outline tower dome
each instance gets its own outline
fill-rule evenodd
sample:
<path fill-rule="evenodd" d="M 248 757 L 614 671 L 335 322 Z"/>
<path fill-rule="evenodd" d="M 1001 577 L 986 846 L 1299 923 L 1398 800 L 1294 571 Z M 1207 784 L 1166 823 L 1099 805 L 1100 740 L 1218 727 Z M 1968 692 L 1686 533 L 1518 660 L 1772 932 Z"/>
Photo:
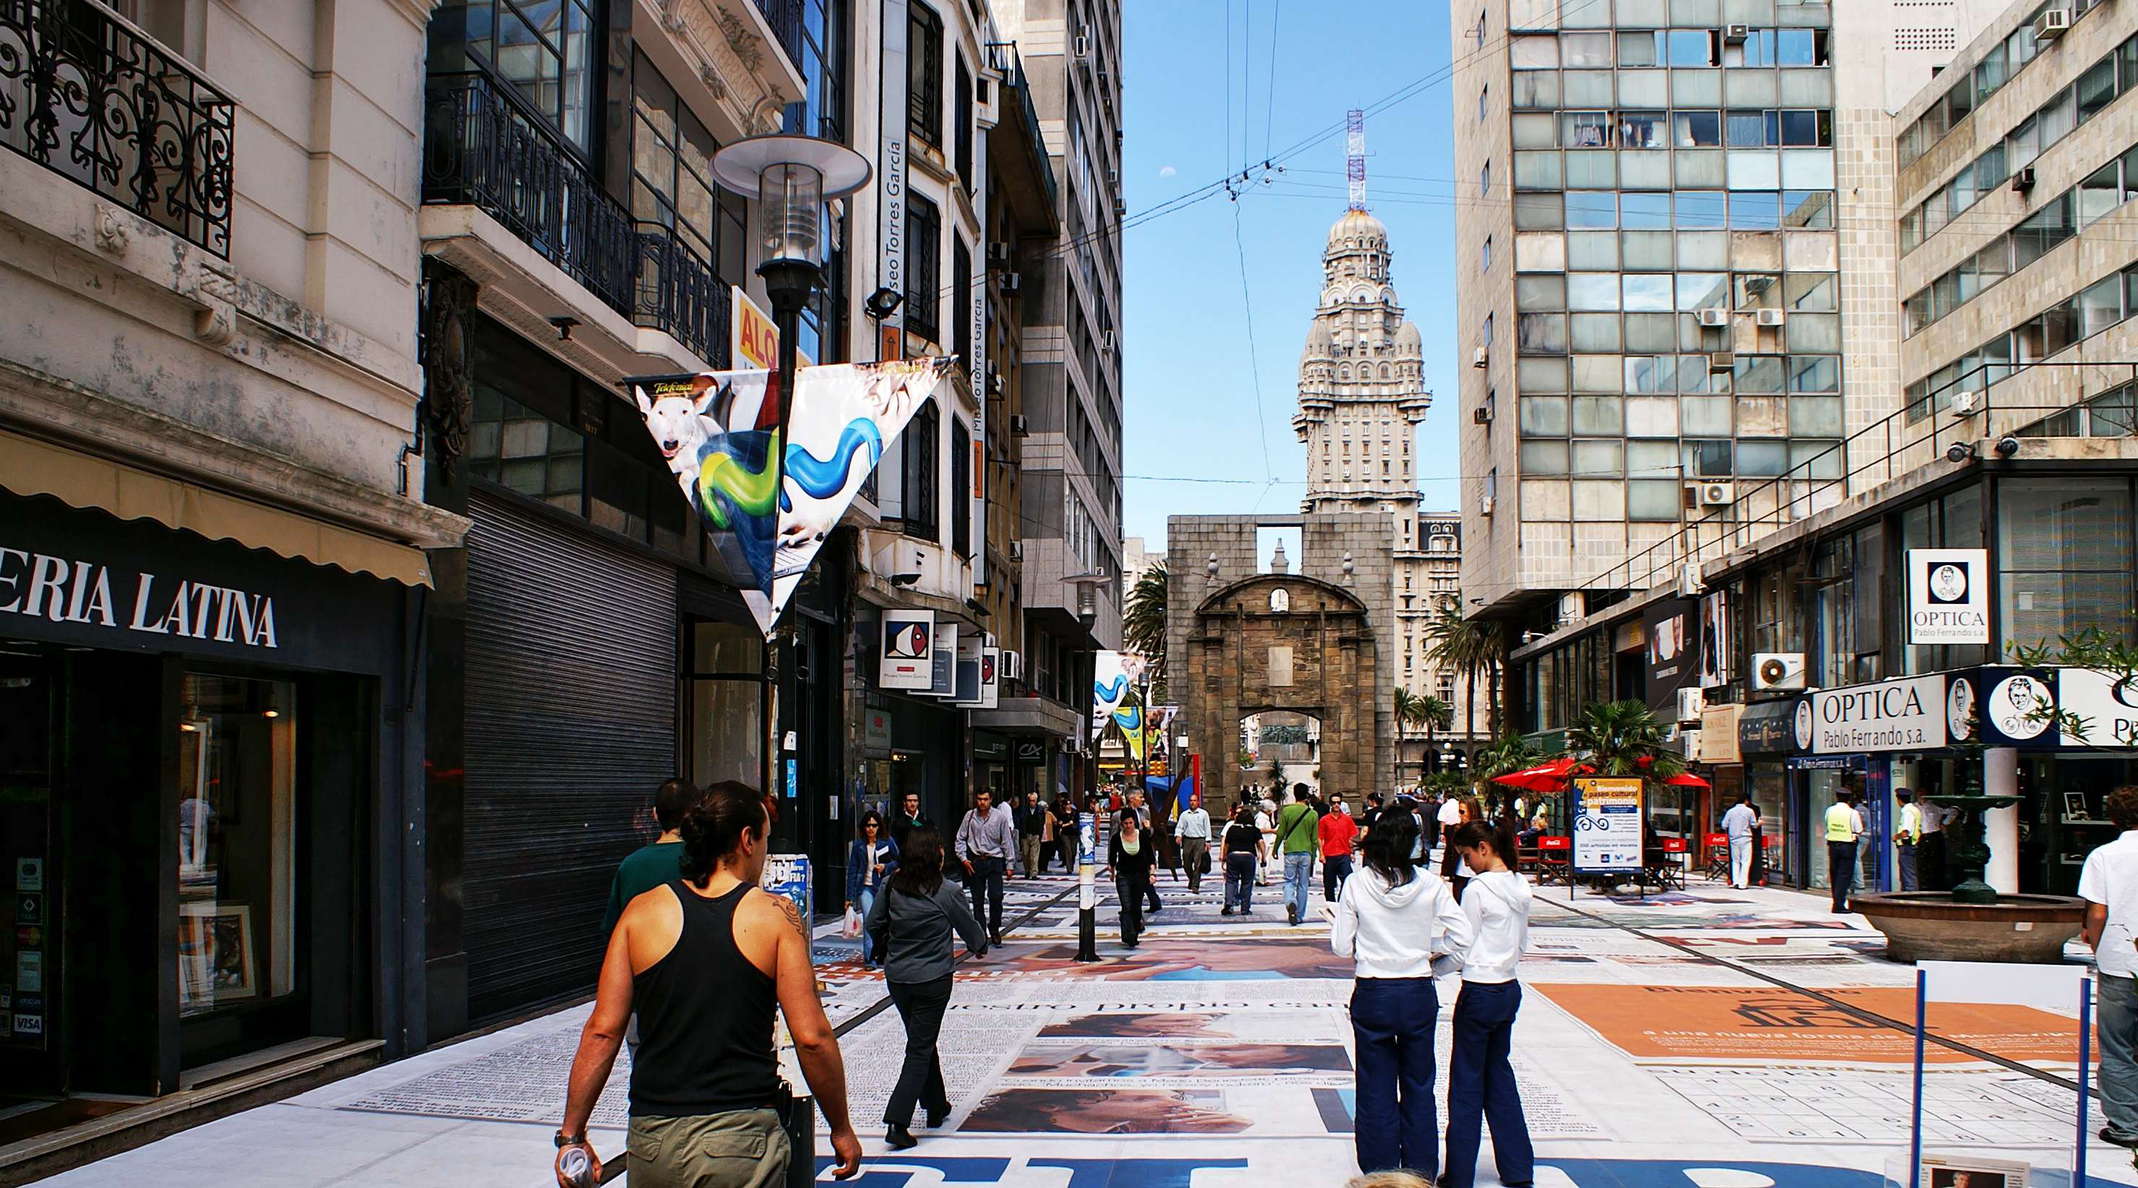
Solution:
<path fill-rule="evenodd" d="M 1364 209 L 1352 208 L 1337 220 L 1329 232 L 1327 246 L 1330 252 L 1362 249 L 1385 252 L 1388 246 L 1387 230 L 1381 221 Z"/>

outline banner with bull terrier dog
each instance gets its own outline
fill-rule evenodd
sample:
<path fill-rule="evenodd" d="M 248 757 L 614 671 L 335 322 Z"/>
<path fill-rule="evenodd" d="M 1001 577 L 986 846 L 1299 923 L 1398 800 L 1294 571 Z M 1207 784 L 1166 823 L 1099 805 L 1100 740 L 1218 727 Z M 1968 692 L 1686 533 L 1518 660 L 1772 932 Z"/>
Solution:
<path fill-rule="evenodd" d="M 802 368 L 782 450 L 779 388 L 772 371 L 754 370 L 627 378 L 646 425 L 686 499 L 699 514 L 721 564 L 769 638 L 794 588 L 884 453 L 950 368 L 949 356 L 915 360 Z"/>

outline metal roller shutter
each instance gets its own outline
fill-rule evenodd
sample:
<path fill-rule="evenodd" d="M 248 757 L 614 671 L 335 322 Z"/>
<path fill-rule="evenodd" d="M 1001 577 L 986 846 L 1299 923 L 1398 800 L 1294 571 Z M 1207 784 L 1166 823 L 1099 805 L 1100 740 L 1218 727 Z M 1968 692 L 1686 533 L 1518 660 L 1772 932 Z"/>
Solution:
<path fill-rule="evenodd" d="M 471 499 L 466 640 L 464 893 L 470 1016 L 481 1019 L 593 986 L 604 944 L 598 930 L 615 864 L 642 840 L 633 821 L 659 782 L 675 774 L 676 571 L 541 519 L 499 497 L 477 494 Z"/>

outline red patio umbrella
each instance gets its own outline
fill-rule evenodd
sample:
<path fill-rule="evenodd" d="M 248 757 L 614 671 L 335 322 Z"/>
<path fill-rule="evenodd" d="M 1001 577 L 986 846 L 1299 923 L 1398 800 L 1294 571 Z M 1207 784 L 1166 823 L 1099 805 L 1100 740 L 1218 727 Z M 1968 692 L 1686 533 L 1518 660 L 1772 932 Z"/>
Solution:
<path fill-rule="evenodd" d="M 1501 776 L 1493 777 L 1493 781 L 1529 791 L 1548 794 L 1562 793 L 1568 789 L 1571 780 L 1576 774 L 1587 774 L 1587 765 L 1576 757 L 1566 756 Z"/>
<path fill-rule="evenodd" d="M 1712 787 L 1708 781 L 1696 774 L 1686 771 L 1670 777 L 1662 781 L 1665 785 L 1698 789 L 1707 789 Z"/>

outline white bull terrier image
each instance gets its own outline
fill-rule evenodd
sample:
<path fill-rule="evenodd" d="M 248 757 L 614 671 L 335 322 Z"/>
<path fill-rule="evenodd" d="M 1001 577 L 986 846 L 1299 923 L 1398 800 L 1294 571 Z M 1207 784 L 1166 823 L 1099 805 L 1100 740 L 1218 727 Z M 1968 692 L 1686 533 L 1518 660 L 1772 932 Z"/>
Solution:
<path fill-rule="evenodd" d="M 668 393 L 650 399 L 643 387 L 634 388 L 637 403 L 649 431 L 684 495 L 695 504 L 695 491 L 703 446 L 712 434 L 724 430 L 715 415 L 715 403 L 728 389 L 716 385 L 712 376 L 695 377 L 689 393 Z"/>

